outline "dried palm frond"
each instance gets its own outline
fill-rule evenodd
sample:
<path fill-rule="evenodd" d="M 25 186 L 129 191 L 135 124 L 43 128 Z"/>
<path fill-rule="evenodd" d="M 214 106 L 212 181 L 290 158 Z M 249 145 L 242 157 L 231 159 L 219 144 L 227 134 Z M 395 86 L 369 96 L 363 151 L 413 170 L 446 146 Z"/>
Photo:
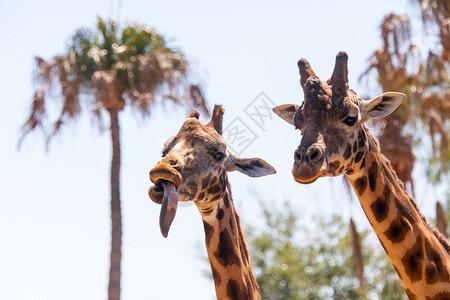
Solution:
<path fill-rule="evenodd" d="M 410 183 L 412 192 L 414 196 L 414 184 L 412 174 L 415 162 L 415 157 L 412 150 L 413 146 L 413 137 L 410 135 L 402 134 L 401 131 L 403 126 L 396 120 L 391 118 L 386 121 L 385 125 L 380 132 L 378 136 L 382 153 L 391 161 L 392 166 L 396 172 L 399 179 L 405 183 Z"/>
<path fill-rule="evenodd" d="M 441 160 L 441 164 L 445 164 L 448 159 L 448 154 L 450 151 L 448 136 L 445 125 L 439 114 L 433 111 L 426 111 L 425 113 L 429 118 L 429 122 L 430 134 L 432 142 L 433 152 L 438 153 Z M 437 143 L 435 139 L 435 135 L 436 132 L 440 135 L 439 152 L 436 146 Z"/>
<path fill-rule="evenodd" d="M 199 108 L 208 114 L 207 106 L 200 87 L 190 81 L 191 73 L 188 61 L 181 50 L 168 47 L 163 36 L 153 29 L 140 24 L 128 23 L 122 28 L 112 19 L 106 21 L 98 17 L 96 32 L 83 28 L 77 30 L 71 39 L 67 54 L 55 56 L 50 62 L 36 56 L 35 82 L 38 86 L 35 93 L 29 115 L 22 128 L 22 133 L 19 144 L 27 134 L 37 128 L 42 128 L 47 137 L 47 144 L 69 120 L 74 119 L 81 113 L 83 103 L 89 110 L 94 120 L 102 127 L 102 110 L 122 110 L 127 103 L 144 116 L 149 115 L 151 106 L 158 99 L 170 99 L 174 102 L 193 108 Z M 55 120 L 47 120 L 47 113 L 53 112 L 46 109 L 48 98 L 58 98 L 63 101 L 56 102 L 59 112 Z"/>
<path fill-rule="evenodd" d="M 18 143 L 18 148 L 20 148 L 21 143 L 26 135 L 32 131 L 38 128 L 45 130 L 43 123 L 46 116 L 45 99 L 44 94 L 47 89 L 43 88 L 36 91 L 33 98 L 31 106 L 29 115 L 27 119 L 21 129 L 22 133 Z"/>
<path fill-rule="evenodd" d="M 93 89 L 97 103 L 101 107 L 105 108 L 107 110 L 115 110 L 119 111 L 123 109 L 125 105 L 125 103 L 120 94 L 116 80 L 113 71 L 96 71 L 92 76 L 92 81 Z"/>
<path fill-rule="evenodd" d="M 381 37 L 383 44 L 369 59 L 369 66 L 359 79 L 366 77 L 373 71 L 377 72 L 380 84 L 384 92 L 391 91 L 397 91 L 405 93 L 408 98 L 387 118 L 376 121 L 381 128 L 379 137 L 382 151 L 391 161 L 394 168 L 402 181 L 406 182 L 410 181 L 413 187 L 411 174 L 414 164 L 414 155 L 412 151 L 413 141 L 411 135 L 404 133 L 402 129 L 406 127 L 420 129 L 420 124 L 428 124 L 430 138 L 434 149 L 432 156 L 433 161 L 440 161 L 438 170 L 446 170 L 450 150 L 448 141 L 449 135 L 448 125 L 450 100 L 448 63 L 444 60 L 442 55 L 434 53 L 430 51 L 425 61 L 421 62 L 418 48 L 410 42 L 411 35 L 408 17 L 392 14 L 386 16 L 380 27 Z M 435 8 L 434 1 L 419 1 L 428 9 L 431 4 Z M 439 144 L 439 151 L 436 150 Z"/>
<path fill-rule="evenodd" d="M 200 108 L 207 118 L 210 116 L 209 111 L 206 105 L 206 101 L 202 90 L 200 86 L 198 85 L 191 85 L 189 88 L 189 92 L 190 98 L 192 102 L 192 106 Z"/>
<path fill-rule="evenodd" d="M 413 62 L 417 61 L 417 47 L 410 43 L 411 34 L 410 29 L 409 18 L 405 15 L 390 14 L 384 18 L 384 20 L 380 26 L 381 36 L 383 43 L 381 48 L 375 51 L 369 60 L 369 67 L 363 73 L 360 78 L 368 75 L 373 70 L 377 71 L 380 84 L 385 92 L 395 90 L 404 85 L 410 80 L 407 70 L 413 67 L 419 67 Z"/>
<path fill-rule="evenodd" d="M 429 25 L 433 26 L 439 30 L 439 35 L 443 49 L 441 57 L 445 61 L 450 62 L 450 2 L 447 0 L 412 0 L 419 5 L 421 10 L 422 22 L 425 25 Z"/>
<path fill-rule="evenodd" d="M 47 144 L 54 135 L 59 131 L 61 127 L 67 120 L 76 118 L 80 114 L 81 110 L 79 99 L 79 91 L 77 83 L 71 79 L 70 73 L 71 71 L 69 62 L 67 57 L 61 56 L 56 56 L 50 63 L 39 57 L 35 58 L 36 65 L 35 78 L 35 82 L 41 86 L 35 93 L 33 100 L 31 109 L 28 117 L 22 128 L 22 133 L 18 145 L 20 147 L 21 142 L 26 135 L 38 127 L 41 127 L 47 135 Z M 62 99 L 59 115 L 55 121 L 52 121 L 51 130 L 47 132 L 45 123 L 47 118 L 46 101 L 47 97 L 57 93 L 61 93 Z"/>
<path fill-rule="evenodd" d="M 428 22 L 433 22 L 438 23 L 442 20 L 450 17 L 450 2 L 447 0 L 414 0 L 412 1 L 420 5 L 422 16 L 422 21 L 425 25 Z"/>
<path fill-rule="evenodd" d="M 442 19 L 441 24 L 440 35 L 441 43 L 443 47 L 442 53 L 441 55 L 443 60 L 447 62 L 450 62 L 450 18 L 447 18 L 443 20 Z"/>

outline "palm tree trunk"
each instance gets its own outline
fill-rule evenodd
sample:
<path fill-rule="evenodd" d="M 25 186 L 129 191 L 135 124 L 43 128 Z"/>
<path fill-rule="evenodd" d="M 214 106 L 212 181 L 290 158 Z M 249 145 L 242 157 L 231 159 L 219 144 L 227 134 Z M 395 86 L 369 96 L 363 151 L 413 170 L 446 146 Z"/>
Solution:
<path fill-rule="evenodd" d="M 111 223 L 112 227 L 111 240 L 110 269 L 109 277 L 108 296 L 108 300 L 119 300 L 120 298 L 121 257 L 122 231 L 121 205 L 120 200 L 120 130 L 119 125 L 118 110 L 112 109 L 109 110 L 111 122 L 111 132 L 112 146 L 111 177 Z"/>
<path fill-rule="evenodd" d="M 354 221 L 350 217 L 350 229 L 352 238 L 352 242 L 354 253 L 354 257 L 356 266 L 356 270 L 357 276 L 360 284 L 360 288 L 364 293 L 365 291 L 365 286 L 364 267 L 362 254 L 361 243 Z"/>

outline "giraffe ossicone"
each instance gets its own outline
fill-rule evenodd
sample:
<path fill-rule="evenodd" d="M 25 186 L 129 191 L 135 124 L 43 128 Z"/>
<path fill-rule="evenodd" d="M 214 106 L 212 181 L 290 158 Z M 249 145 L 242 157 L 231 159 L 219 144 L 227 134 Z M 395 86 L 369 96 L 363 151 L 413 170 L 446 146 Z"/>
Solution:
<path fill-rule="evenodd" d="M 207 125 L 202 125 L 198 119 L 200 114 L 196 111 L 192 111 L 176 135 L 168 139 L 163 148 L 163 157 L 149 172 L 150 179 L 154 185 L 149 189 L 148 194 L 153 201 L 162 205 L 160 217 L 160 227 L 162 234 L 166 237 L 175 214 L 178 201 L 193 201 L 199 210 L 203 222 L 205 234 L 205 241 L 218 299 L 260 299 L 258 287 L 250 265 L 247 248 L 240 225 L 239 217 L 235 211 L 228 179 L 227 172 L 237 171 L 251 177 L 257 177 L 275 174 L 276 170 L 265 161 L 259 158 L 241 158 L 229 151 L 225 142 L 222 137 L 222 126 L 224 110 L 221 105 L 215 105 L 211 120 Z"/>
<path fill-rule="evenodd" d="M 396 271 L 410 299 L 450 299 L 450 247 L 448 242 L 434 227 L 429 224 L 419 210 L 414 200 L 407 193 L 403 183 L 399 180 L 389 161 L 381 154 L 378 144 L 367 128 L 364 123 L 370 119 L 387 116 L 397 108 L 406 96 L 402 93 L 388 92 L 369 100 L 362 100 L 348 85 L 347 53 L 341 51 L 337 56 L 334 70 L 330 79 L 324 82 L 315 74 L 307 60 L 301 59 L 298 63 L 300 77 L 300 84 L 304 92 L 304 100 L 302 104 L 286 104 L 275 107 L 273 111 L 284 120 L 301 131 L 303 135 L 299 146 L 295 149 L 292 173 L 295 181 L 305 184 L 312 183 L 321 177 L 330 176 L 347 175 L 355 190 L 364 211 Z"/>

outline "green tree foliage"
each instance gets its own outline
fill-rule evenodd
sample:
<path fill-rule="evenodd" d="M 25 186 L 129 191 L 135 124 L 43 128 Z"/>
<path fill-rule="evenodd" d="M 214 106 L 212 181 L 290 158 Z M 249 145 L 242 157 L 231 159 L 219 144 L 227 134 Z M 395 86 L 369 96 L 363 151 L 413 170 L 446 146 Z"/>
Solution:
<path fill-rule="evenodd" d="M 264 228 L 247 227 L 246 238 L 249 249 L 252 266 L 259 285 L 262 299 L 278 300 L 287 299 L 291 300 L 302 299 L 407 299 L 406 295 L 396 273 L 386 255 L 375 239 L 370 242 L 367 231 L 360 233 L 362 244 L 362 255 L 365 266 L 365 287 L 361 289 L 357 275 L 351 236 L 349 226 L 337 215 L 326 221 L 321 218 L 309 228 L 299 228 L 298 223 L 298 217 L 286 203 L 282 212 L 265 208 L 263 212 L 265 224 Z"/>

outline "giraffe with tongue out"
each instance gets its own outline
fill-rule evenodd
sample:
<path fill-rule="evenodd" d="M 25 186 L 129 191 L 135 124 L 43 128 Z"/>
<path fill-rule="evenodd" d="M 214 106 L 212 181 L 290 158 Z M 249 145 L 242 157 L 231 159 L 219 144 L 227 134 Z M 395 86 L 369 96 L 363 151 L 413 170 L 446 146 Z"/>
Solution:
<path fill-rule="evenodd" d="M 198 120 L 200 114 L 196 111 L 191 112 L 179 131 L 175 136 L 166 141 L 163 150 L 163 158 L 150 171 L 150 179 L 154 184 L 149 190 L 149 196 L 154 202 L 162 204 L 160 218 L 160 226 L 163 236 L 167 237 L 170 226 L 175 215 L 178 201 L 194 201 L 201 215 L 205 233 L 205 242 L 213 276 L 217 299 L 260 299 L 258 288 L 249 260 L 248 252 L 240 225 L 240 221 L 235 209 L 228 180 L 227 173 L 231 171 L 238 171 L 250 177 L 258 177 L 277 173 L 271 165 L 259 158 L 241 158 L 229 151 L 222 137 L 222 125 L 224 110 L 221 105 L 215 105 L 211 121 L 203 126 Z"/>

